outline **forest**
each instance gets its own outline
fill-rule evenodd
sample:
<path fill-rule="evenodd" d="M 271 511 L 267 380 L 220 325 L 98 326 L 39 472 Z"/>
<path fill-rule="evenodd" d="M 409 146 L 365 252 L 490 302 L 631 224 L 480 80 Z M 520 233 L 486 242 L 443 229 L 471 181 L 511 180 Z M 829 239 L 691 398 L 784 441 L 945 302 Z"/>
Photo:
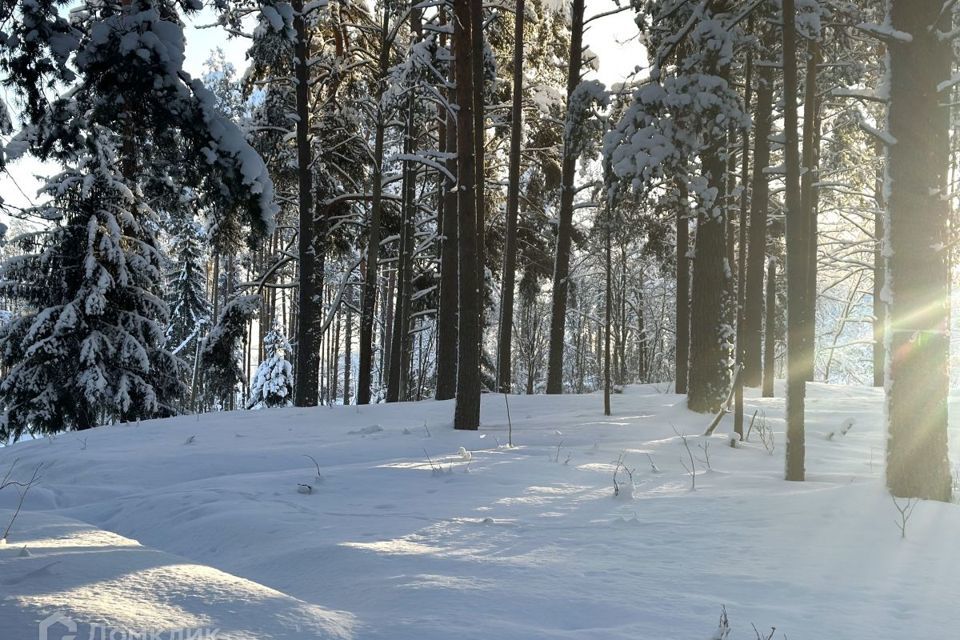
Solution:
<path fill-rule="evenodd" d="M 960 3 L 956 0 L 0 0 L 0 638 L 15 640 L 572 640 L 895 640 L 956 637 L 960 516 L 960 293 L 960 118 Z"/>
<path fill-rule="evenodd" d="M 0 435 L 4 442 L 168 416 L 236 410 L 454 399 L 453 428 L 478 430 L 483 394 L 578 394 L 601 391 L 605 408 L 630 383 L 656 384 L 682 395 L 711 431 L 728 415 L 740 437 L 751 417 L 744 409 L 745 388 L 773 396 L 775 379 L 786 379 L 785 478 L 804 480 L 806 386 L 813 381 L 885 388 L 887 484 L 895 496 L 950 500 L 952 483 L 947 437 L 957 152 L 954 118 L 956 3 L 949 0 L 615 0 L 311 0 L 4 0 L 0 6 L 0 59 L 5 107 L 0 113 L 0 163 L 7 175 L 27 156 L 55 168 L 23 207 L 5 192 L 0 341 Z M 627 80 L 608 87 L 594 77 L 601 60 L 584 42 L 584 34 L 611 21 L 632 21 L 641 54 Z M 245 60 L 213 55 L 200 78 L 185 72 L 185 25 L 202 12 L 219 38 L 245 41 Z"/>

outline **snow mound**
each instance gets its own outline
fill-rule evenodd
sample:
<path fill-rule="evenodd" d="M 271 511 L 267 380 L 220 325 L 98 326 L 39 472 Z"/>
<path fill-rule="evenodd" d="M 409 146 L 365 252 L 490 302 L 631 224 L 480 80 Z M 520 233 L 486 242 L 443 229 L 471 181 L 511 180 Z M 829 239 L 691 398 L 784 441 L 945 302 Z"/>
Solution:
<path fill-rule="evenodd" d="M 105 637 L 125 637 L 140 632 L 145 637 L 165 637 L 174 630 L 213 633 L 219 640 L 292 640 L 306 638 L 353 639 L 355 622 L 350 614 L 329 610 L 302 601 L 252 581 L 140 545 L 137 541 L 67 518 L 34 512 L 21 514 L 17 522 L 17 545 L 26 545 L 31 551 L 26 556 L 10 547 L 0 548 L 0 594 L 0 626 L 6 638 L 34 638 L 42 622 L 55 614 L 65 625 L 71 622 L 79 626 L 77 637 L 86 638 L 97 628 L 110 630 Z M 9 519 L 10 511 L 0 511 L 0 519 Z"/>

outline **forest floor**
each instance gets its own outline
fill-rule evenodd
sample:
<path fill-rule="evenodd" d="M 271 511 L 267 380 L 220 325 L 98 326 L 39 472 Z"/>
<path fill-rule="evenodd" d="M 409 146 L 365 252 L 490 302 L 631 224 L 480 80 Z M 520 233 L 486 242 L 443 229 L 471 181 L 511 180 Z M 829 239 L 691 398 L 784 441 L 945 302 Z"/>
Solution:
<path fill-rule="evenodd" d="M 602 416 L 602 395 L 509 397 L 513 447 L 509 447 L 505 397 L 485 395 L 480 432 L 454 432 L 451 402 L 221 413 L 108 427 L 0 448 L 0 478 L 16 459 L 13 477 L 24 481 L 41 462 L 44 467 L 0 553 L 0 639 L 36 639 L 39 622 L 56 611 L 84 626 L 174 635 L 172 629 L 219 629 L 216 639 L 555 639 L 708 640 L 725 605 L 735 640 L 755 640 L 754 628 L 794 640 L 881 640 L 951 637 L 960 626 L 960 506 L 918 503 L 902 540 L 897 509 L 883 488 L 883 403 L 880 389 L 812 385 L 808 402 L 806 483 L 783 482 L 783 399 L 747 398 L 747 420 L 758 409 L 773 433 L 772 454 L 755 429 L 739 448 L 730 447 L 730 416 L 712 437 L 700 436 L 711 418 L 686 411 L 684 399 L 652 386 L 631 387 L 613 397 L 613 417 Z M 15 486 L 0 492 L 0 532 L 18 502 Z M 621 495 L 614 497 L 614 473 L 619 458 L 634 473 L 632 496 L 622 467 L 617 474 Z M 950 448 L 960 447 L 960 421 L 955 421 Z M 697 470 L 692 491 L 691 454 Z"/>

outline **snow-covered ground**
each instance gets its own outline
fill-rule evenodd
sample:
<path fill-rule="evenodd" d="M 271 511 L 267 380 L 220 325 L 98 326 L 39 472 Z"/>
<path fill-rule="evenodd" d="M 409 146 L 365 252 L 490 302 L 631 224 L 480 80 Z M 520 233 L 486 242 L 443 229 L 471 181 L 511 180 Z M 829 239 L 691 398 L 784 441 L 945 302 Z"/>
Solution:
<path fill-rule="evenodd" d="M 729 417 L 712 438 L 699 437 L 710 418 L 686 412 L 683 399 L 652 386 L 632 387 L 613 398 L 614 417 L 603 417 L 601 395 L 510 397 L 514 448 L 508 448 L 505 397 L 485 396 L 481 432 L 453 432 L 451 402 L 225 413 L 103 428 L 0 448 L 0 477 L 16 458 L 20 478 L 43 462 L 42 479 L 31 491 L 6 546 L 0 548 L 0 638 L 36 638 L 38 621 L 57 611 L 81 623 L 136 630 L 219 628 L 218 638 L 490 639 L 593 638 L 707 640 L 725 604 L 736 640 L 756 638 L 751 623 L 794 640 L 950 638 L 960 626 L 960 507 L 921 502 L 909 520 L 906 539 L 901 539 L 897 511 L 883 488 L 882 396 L 879 390 L 813 385 L 808 403 L 808 482 L 783 482 L 783 399 L 748 398 L 748 416 L 759 408 L 774 432 L 774 454 L 769 454 L 755 430 L 740 448 L 730 448 Z M 613 474 L 621 455 L 636 485 L 614 498 Z M 11 487 L 0 493 L 0 530 L 5 527 L 18 494 Z M 692 491 L 688 455 L 674 429 L 688 437 L 697 472 Z M 960 444 L 960 430 L 951 430 L 952 451 Z M 854 424 L 845 436 L 838 432 L 849 418 Z"/>

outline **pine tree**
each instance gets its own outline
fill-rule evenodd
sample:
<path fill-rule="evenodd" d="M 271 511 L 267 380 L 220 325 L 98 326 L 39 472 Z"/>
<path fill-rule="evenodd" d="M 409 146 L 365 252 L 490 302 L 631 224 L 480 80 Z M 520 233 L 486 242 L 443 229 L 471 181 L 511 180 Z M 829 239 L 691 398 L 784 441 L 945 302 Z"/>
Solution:
<path fill-rule="evenodd" d="M 573 228 L 574 181 L 578 156 L 570 146 L 571 136 L 565 135 L 562 165 L 561 194 L 553 279 L 549 359 L 548 366 L 547 393 L 558 394 L 563 392 L 563 368 L 569 268 Z M 584 0 L 573 0 L 571 11 L 572 26 L 568 66 L 567 95 L 569 104 L 580 83 L 583 54 L 582 43 L 585 7 Z"/>
<path fill-rule="evenodd" d="M 638 20 L 642 23 L 649 21 L 655 64 L 650 76 L 655 80 L 640 87 L 616 128 L 606 136 L 605 153 L 612 175 L 639 194 L 647 195 L 664 180 L 679 183 L 677 190 L 665 190 L 676 205 L 684 209 L 692 202 L 698 216 L 692 276 L 688 407 L 696 411 L 718 411 L 727 396 L 730 384 L 734 331 L 732 326 L 733 288 L 726 235 L 727 219 L 726 187 L 727 141 L 730 129 L 744 129 L 749 123 L 730 78 L 733 55 L 743 35 L 731 2 L 715 2 L 702 12 L 691 5 L 665 5 L 655 2 L 642 2 Z M 678 290 L 678 303 L 684 294 Z M 667 65 L 676 58 L 677 65 Z"/>
<path fill-rule="evenodd" d="M 513 44 L 514 48 L 513 64 L 509 167 L 506 210 L 505 243 L 501 292 L 502 297 L 498 344 L 497 377 L 497 390 L 503 393 L 511 393 L 512 334 L 513 330 L 517 251 L 517 222 L 519 207 L 523 117 L 523 78 L 524 20 L 525 0 L 516 0 Z"/>
<path fill-rule="evenodd" d="M 264 338 L 265 359 L 261 362 L 254 376 L 246 408 L 280 407 L 290 405 L 293 389 L 293 367 L 286 357 L 291 351 L 291 347 L 281 328 L 275 324 Z"/>
<path fill-rule="evenodd" d="M 770 164 L 771 151 L 770 138 L 773 122 L 774 90 L 774 67 L 769 64 L 758 64 L 756 74 L 756 105 L 754 121 L 754 141 L 749 222 L 749 237 L 746 263 L 740 267 L 745 271 L 745 285 L 742 335 L 743 381 L 746 386 L 755 387 L 760 385 L 763 372 L 762 363 L 762 343 L 764 316 L 764 275 L 767 258 L 767 250 L 769 195 L 769 177 L 764 171 Z M 761 35 L 758 56 L 771 57 L 774 47 L 774 29 L 759 19 Z"/>

